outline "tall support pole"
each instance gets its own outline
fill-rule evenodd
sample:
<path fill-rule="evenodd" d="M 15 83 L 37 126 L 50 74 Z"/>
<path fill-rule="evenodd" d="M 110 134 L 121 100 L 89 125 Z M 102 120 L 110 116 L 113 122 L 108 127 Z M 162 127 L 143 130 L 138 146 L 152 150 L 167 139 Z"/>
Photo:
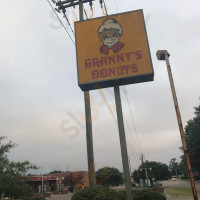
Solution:
<path fill-rule="evenodd" d="M 125 188 L 127 199 L 127 200 L 131 200 L 133 199 L 131 185 L 130 175 L 129 168 L 128 157 L 126 141 L 124 125 L 123 118 L 121 102 L 121 100 L 119 86 L 115 86 L 114 88 L 115 96 L 116 106 L 117 114 L 118 124 L 119 134 L 121 149 L 122 160 L 123 166 L 124 178 L 125 184 Z"/>
<path fill-rule="evenodd" d="M 147 182 L 147 186 L 149 186 L 148 174 L 147 173 L 147 168 L 145 168 L 144 167 L 146 176 Z"/>
<path fill-rule="evenodd" d="M 180 112 L 177 98 L 176 94 L 175 87 L 171 70 L 169 59 L 170 54 L 165 50 L 161 50 L 157 52 L 157 56 L 158 60 L 165 60 L 166 62 L 167 68 L 170 84 L 175 107 L 179 129 L 182 142 L 184 154 L 187 166 L 188 171 L 191 184 L 191 186 L 193 194 L 194 200 L 198 200 L 198 197 L 196 189 L 195 183 L 191 166 L 188 152 L 185 138 L 184 134 L 184 130 L 183 128 L 181 116 Z"/>
<path fill-rule="evenodd" d="M 91 187 L 96 185 L 95 168 L 94 158 L 93 145 L 92 127 L 91 109 L 90 102 L 90 96 L 89 91 L 85 91 L 84 94 L 85 105 L 85 109 L 86 127 L 86 134 L 87 148 L 88 166 L 89 184 Z M 79 13 L 80 21 L 82 21 L 84 20 L 83 11 L 83 5 L 82 0 L 79 0 Z"/>

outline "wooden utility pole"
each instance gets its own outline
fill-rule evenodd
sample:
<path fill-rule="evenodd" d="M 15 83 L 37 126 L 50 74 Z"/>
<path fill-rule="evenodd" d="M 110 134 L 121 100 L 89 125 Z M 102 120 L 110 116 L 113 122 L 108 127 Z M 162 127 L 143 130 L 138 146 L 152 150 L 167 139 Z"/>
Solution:
<path fill-rule="evenodd" d="M 166 62 L 167 68 L 170 84 L 175 107 L 179 129 L 182 142 L 184 154 L 187 166 L 189 176 L 191 184 L 191 186 L 193 194 L 194 200 L 198 200 L 198 197 L 196 189 L 195 183 L 191 166 L 188 152 L 185 138 L 184 134 L 184 130 L 183 128 L 181 116 L 180 112 L 177 98 L 176 94 L 175 87 L 172 74 L 170 65 L 169 60 L 169 58 L 170 54 L 166 51 L 168 50 L 159 50 L 156 55 L 157 55 L 158 60 L 165 60 Z"/>
<path fill-rule="evenodd" d="M 87 150 L 88 165 L 89 181 L 89 185 L 91 186 L 95 186 L 96 184 L 95 167 L 94 159 L 93 144 L 92 127 L 91 107 L 90 104 L 90 96 L 89 91 L 84 91 L 85 109 L 86 128 L 86 132 Z M 79 15 L 80 21 L 82 21 L 84 20 L 83 11 L 83 5 L 82 0 L 79 0 Z"/>
<path fill-rule="evenodd" d="M 120 91 L 119 86 L 115 86 L 114 89 L 116 105 L 117 114 L 118 124 L 119 134 L 121 149 L 121 153 L 123 166 L 124 178 L 125 184 L 125 188 L 127 199 L 128 200 L 133 200 L 131 185 L 131 180 L 130 176 L 129 167 L 128 157 L 126 141 L 124 125 L 123 118 L 122 108 L 121 103 Z"/>

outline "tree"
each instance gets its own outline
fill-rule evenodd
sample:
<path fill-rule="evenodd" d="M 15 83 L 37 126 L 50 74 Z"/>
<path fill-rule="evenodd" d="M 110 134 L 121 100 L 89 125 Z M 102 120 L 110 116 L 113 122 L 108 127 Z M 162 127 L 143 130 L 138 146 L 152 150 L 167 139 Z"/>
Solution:
<path fill-rule="evenodd" d="M 180 163 L 178 165 L 178 170 L 180 173 L 182 177 L 188 178 L 188 172 L 187 167 L 185 161 L 185 159 L 182 159 Z"/>
<path fill-rule="evenodd" d="M 65 173 L 63 171 L 59 170 L 55 170 L 48 173 L 50 174 L 54 174 L 61 173 Z"/>
<path fill-rule="evenodd" d="M 2 136 L 0 138 L 0 193 L 1 197 L 4 193 L 5 196 L 14 197 L 27 194 L 28 193 L 29 187 L 26 183 L 26 176 L 27 172 L 31 169 L 37 169 L 36 165 L 32 165 L 29 161 L 19 162 L 13 162 L 9 161 L 8 157 L 8 153 L 10 153 L 10 150 L 16 147 L 16 144 L 11 142 L 12 141 L 7 142 L 3 142 L 6 140 L 6 137 Z"/>
<path fill-rule="evenodd" d="M 69 173 L 65 178 L 63 182 L 65 186 L 72 186 L 82 184 L 82 181 L 83 177 L 82 173 L 77 173 L 79 174 L 75 173 Z"/>
<path fill-rule="evenodd" d="M 147 175 L 149 179 L 155 178 L 156 181 L 163 180 L 168 180 L 170 177 L 170 173 L 167 165 L 160 162 L 150 161 L 151 162 L 147 161 L 145 162 L 139 166 L 139 169 L 134 171 L 133 173 L 133 177 L 135 181 L 139 183 L 139 180 L 142 179 L 146 179 L 146 174 L 144 168 L 148 168 L 147 171 Z M 151 171 L 150 169 L 151 167 Z"/>
<path fill-rule="evenodd" d="M 172 158 L 170 161 L 169 168 L 171 171 L 171 175 L 174 176 L 178 176 L 178 174 L 180 174 L 178 170 L 178 162 L 176 162 L 176 158 Z"/>
<path fill-rule="evenodd" d="M 194 111 L 195 117 L 192 119 L 190 119 L 185 127 L 185 135 L 188 151 L 193 172 L 196 171 L 200 171 L 200 134 L 200 104 L 198 107 L 194 107 L 195 111 L 195 113 Z"/>
<path fill-rule="evenodd" d="M 107 186 L 118 186 L 123 184 L 123 176 L 121 172 L 116 168 L 105 167 L 100 169 L 96 172 L 96 176 L 97 184 L 99 184 Z"/>

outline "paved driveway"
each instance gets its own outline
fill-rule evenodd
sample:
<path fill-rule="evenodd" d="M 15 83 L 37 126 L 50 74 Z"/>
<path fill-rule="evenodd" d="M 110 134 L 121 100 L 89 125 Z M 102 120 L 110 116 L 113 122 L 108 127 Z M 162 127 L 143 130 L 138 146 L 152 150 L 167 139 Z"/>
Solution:
<path fill-rule="evenodd" d="M 48 197 L 45 199 L 50 200 L 71 200 L 71 198 L 73 194 L 72 193 L 68 193 L 68 194 L 52 195 L 52 197 Z"/>

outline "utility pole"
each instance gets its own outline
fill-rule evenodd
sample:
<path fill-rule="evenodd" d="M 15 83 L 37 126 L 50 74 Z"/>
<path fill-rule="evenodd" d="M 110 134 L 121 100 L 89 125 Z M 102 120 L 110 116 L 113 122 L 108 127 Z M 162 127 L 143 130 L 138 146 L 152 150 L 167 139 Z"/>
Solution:
<path fill-rule="evenodd" d="M 123 118 L 122 108 L 121 103 L 120 90 L 118 85 L 116 86 L 114 86 L 115 99 L 116 103 L 117 116 L 118 122 L 119 135 L 121 148 L 122 161 L 123 165 L 124 178 L 125 184 L 125 190 L 127 198 L 127 200 L 133 200 L 131 184 L 129 168 L 128 157 L 126 141 L 124 125 Z"/>
<path fill-rule="evenodd" d="M 95 168 L 94 158 L 93 145 L 92 127 L 91 107 L 90 104 L 90 96 L 89 91 L 84 91 L 85 109 L 86 127 L 86 134 L 87 148 L 88 164 L 89 182 L 90 186 L 94 186 L 96 185 Z M 84 20 L 83 11 L 83 5 L 82 0 L 79 0 L 79 17 L 80 21 L 82 21 Z"/>
<path fill-rule="evenodd" d="M 92 126 L 91 108 L 90 103 L 90 96 L 89 91 L 84 91 L 85 109 L 86 130 L 87 151 L 88 165 L 89 184 L 90 186 L 94 186 L 96 185 L 95 168 L 94 158 L 93 145 Z M 84 20 L 83 11 L 83 3 L 85 3 L 89 2 L 91 6 L 93 1 L 95 0 L 67 0 L 63 1 L 59 0 L 56 4 L 58 6 L 58 10 L 61 10 L 63 13 L 66 19 L 68 20 L 65 14 L 66 10 L 66 8 L 73 7 L 71 6 L 76 7 L 74 6 L 79 5 L 79 15 L 80 21 L 83 21 Z"/>
<path fill-rule="evenodd" d="M 151 166 L 150 168 L 145 168 L 141 168 L 140 171 L 142 171 L 144 169 L 145 171 L 145 173 L 147 181 L 147 186 L 149 186 L 149 181 L 148 176 L 147 169 L 152 170 Z"/>
<path fill-rule="evenodd" d="M 141 154 L 141 159 L 140 157 L 142 164 L 143 166 L 144 160 L 144 156 L 145 155 Z"/>
<path fill-rule="evenodd" d="M 170 55 L 167 50 L 158 50 L 156 54 L 158 60 L 165 60 L 166 62 L 167 68 L 170 84 L 175 107 L 179 129 L 182 142 L 183 148 L 184 153 L 187 166 L 188 172 L 190 178 L 191 186 L 193 194 L 194 200 L 198 200 L 198 197 L 196 189 L 195 183 L 191 166 L 188 152 L 185 138 L 184 134 L 184 130 L 183 128 L 181 116 L 180 112 L 177 98 L 176 94 L 175 87 L 172 74 L 170 65 L 169 61 L 169 57 Z"/>

